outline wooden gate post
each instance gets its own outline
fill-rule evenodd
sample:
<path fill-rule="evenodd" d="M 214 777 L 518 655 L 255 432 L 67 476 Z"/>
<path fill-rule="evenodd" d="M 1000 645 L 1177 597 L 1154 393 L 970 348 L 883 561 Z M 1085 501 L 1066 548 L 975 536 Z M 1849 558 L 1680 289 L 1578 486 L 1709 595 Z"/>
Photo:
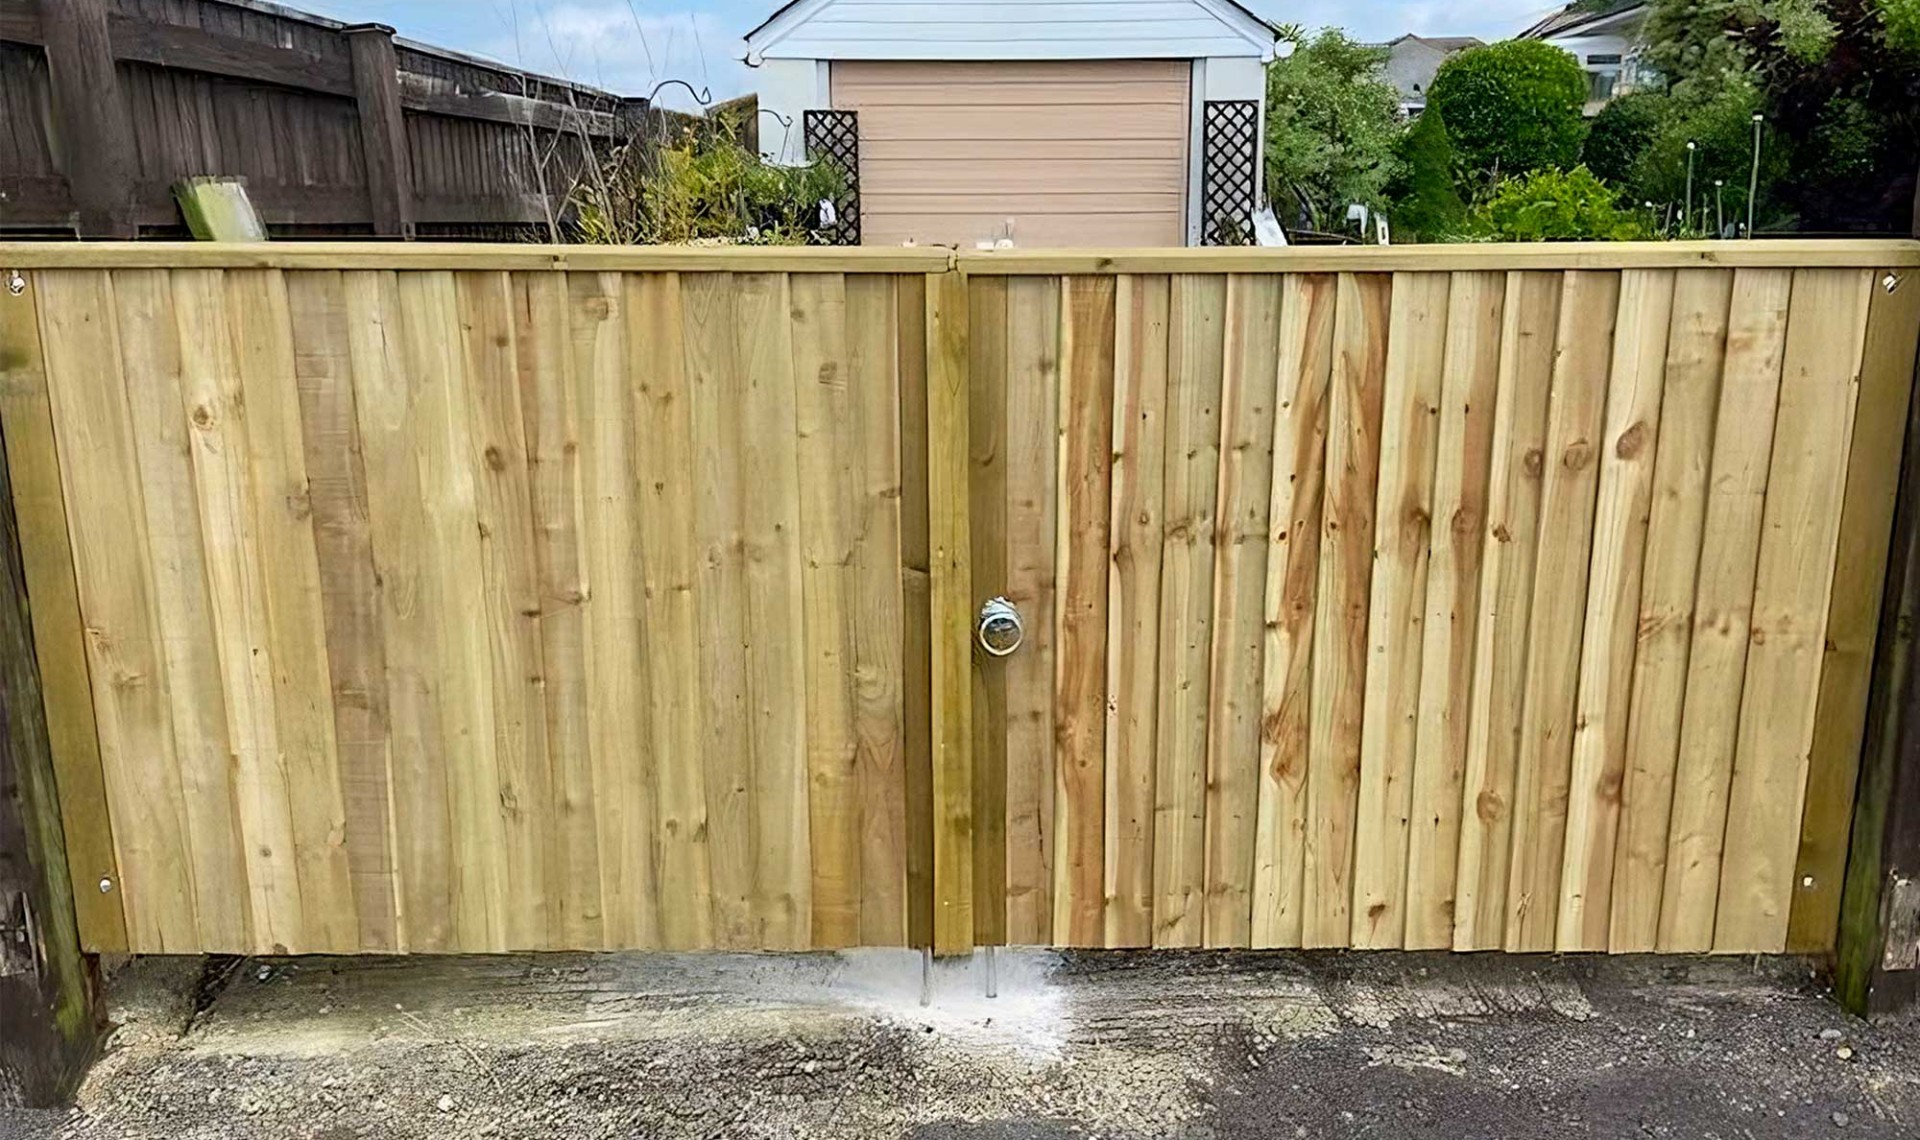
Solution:
<path fill-rule="evenodd" d="M 81 237 L 135 238 L 135 153 L 130 120 L 119 89 L 104 0 L 38 0 L 48 63 L 49 89 L 57 159 L 67 179 L 77 215 L 77 228 Z"/>
<path fill-rule="evenodd" d="M 952 271 L 926 276 L 928 502 L 929 506 L 933 843 L 933 949 L 938 955 L 967 953 L 973 948 L 972 638 L 974 598 L 971 579 L 969 353 L 969 300 L 965 275 Z"/>
<path fill-rule="evenodd" d="M 1920 669 L 1916 669 L 1915 640 L 1920 624 L 1920 399 L 1910 404 L 1905 446 L 1869 700 L 1836 947 L 1835 988 L 1841 1003 L 1857 1014 L 1884 1012 L 1920 1001 Z M 1920 367 L 1915 367 L 1915 304 L 1898 306 L 1905 317 L 1897 328 L 1869 329 L 1866 352 L 1899 353 L 1920 385 Z M 1887 297 L 1896 289 L 1920 289 L 1920 271 L 1903 270 L 1881 276 L 1874 288 Z"/>
<path fill-rule="evenodd" d="M 97 1040 L 96 987 L 91 962 L 80 949 L 34 643 L 8 466 L 0 461 L 0 1026 L 0 1103 L 8 1099 L 5 1089 L 11 1085 L 27 1105 L 50 1106 L 69 1097 L 92 1060 Z M 0 456 L 7 443 L 0 432 Z"/>

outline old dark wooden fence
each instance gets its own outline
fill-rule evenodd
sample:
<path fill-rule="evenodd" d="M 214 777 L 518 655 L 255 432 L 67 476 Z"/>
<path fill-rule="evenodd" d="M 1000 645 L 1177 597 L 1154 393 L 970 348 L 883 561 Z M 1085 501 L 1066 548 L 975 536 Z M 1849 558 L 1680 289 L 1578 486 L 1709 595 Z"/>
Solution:
<path fill-rule="evenodd" d="M 188 175 L 243 176 L 255 206 L 276 236 L 366 235 L 501 239 L 544 230 L 587 154 L 630 137 L 650 122 L 647 102 L 398 39 L 382 24 L 348 25 L 254 0 L 7 0 L 0 8 L 0 231 L 13 236 L 141 237 L 184 234 L 169 186 Z"/>

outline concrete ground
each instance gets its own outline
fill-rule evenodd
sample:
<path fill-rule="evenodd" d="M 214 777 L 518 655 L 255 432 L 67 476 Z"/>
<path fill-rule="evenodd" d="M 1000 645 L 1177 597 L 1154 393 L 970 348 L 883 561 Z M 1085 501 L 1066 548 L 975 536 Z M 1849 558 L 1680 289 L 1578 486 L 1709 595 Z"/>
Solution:
<path fill-rule="evenodd" d="M 0 1112 L 0 1137 L 347 1140 L 423 1137 L 908 1137 L 920 1140 L 1081 1137 L 1484 1139 L 1677 1137 L 1686 1140 L 1920 1136 L 1920 1021 L 1862 1024 L 1827 1002 L 1801 965 L 1790 960 L 1546 958 L 1430 955 L 1002 952 L 995 967 L 998 998 L 986 998 L 983 961 L 941 964 L 923 1008 L 919 958 L 907 953 L 799 956 L 551 955 L 476 959 L 240 960 L 205 969 L 197 959 L 137 960 L 112 981 L 113 1042 L 70 1113 Z"/>

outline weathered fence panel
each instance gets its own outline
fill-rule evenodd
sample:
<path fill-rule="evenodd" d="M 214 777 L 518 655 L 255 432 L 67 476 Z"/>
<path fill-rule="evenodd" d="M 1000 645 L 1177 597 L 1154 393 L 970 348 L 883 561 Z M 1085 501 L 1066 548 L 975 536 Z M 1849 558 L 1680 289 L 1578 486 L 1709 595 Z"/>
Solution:
<path fill-rule="evenodd" d="M 1831 948 L 1919 316 L 1916 243 L 1811 242 L 1085 254 L 436 246 L 0 245 L 0 269 L 25 271 L 5 324 L 1 410 L 81 939 L 91 950 L 284 952 L 998 944 L 1750 952 Z M 1005 659 L 970 651 L 973 608 L 998 593 L 1024 611 L 1028 643 Z"/>
<path fill-rule="evenodd" d="M 974 796 L 1005 815 L 975 828 L 1007 875 L 1000 895 L 1007 941 L 1100 946 L 1252 946 L 1742 952 L 1831 947 L 1845 827 L 1835 805 L 1850 800 L 1916 329 L 1909 306 L 1893 303 L 1913 247 L 1857 247 L 1836 262 L 1833 246 L 1793 261 L 1657 259 L 1651 247 L 1570 254 L 1415 250 L 1347 264 L 1328 258 L 962 256 L 973 281 L 974 425 L 1059 442 L 1057 464 L 974 439 L 976 510 L 1040 559 L 995 579 L 1046 638 L 1028 670 L 979 657 L 975 776 L 1005 781 Z"/>

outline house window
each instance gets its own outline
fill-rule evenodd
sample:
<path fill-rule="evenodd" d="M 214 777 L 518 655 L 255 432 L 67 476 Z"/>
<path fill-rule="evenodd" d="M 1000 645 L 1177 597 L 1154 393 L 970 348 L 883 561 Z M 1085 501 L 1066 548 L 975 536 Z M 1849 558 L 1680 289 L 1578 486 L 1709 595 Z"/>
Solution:
<path fill-rule="evenodd" d="M 1619 73 L 1612 71 L 1589 71 L 1589 102 L 1602 102 L 1611 100 Z"/>
<path fill-rule="evenodd" d="M 1591 54 L 1586 56 L 1586 62 L 1590 65 L 1608 65 L 1617 66 L 1621 64 L 1622 58 L 1621 54 L 1607 53 Z"/>

